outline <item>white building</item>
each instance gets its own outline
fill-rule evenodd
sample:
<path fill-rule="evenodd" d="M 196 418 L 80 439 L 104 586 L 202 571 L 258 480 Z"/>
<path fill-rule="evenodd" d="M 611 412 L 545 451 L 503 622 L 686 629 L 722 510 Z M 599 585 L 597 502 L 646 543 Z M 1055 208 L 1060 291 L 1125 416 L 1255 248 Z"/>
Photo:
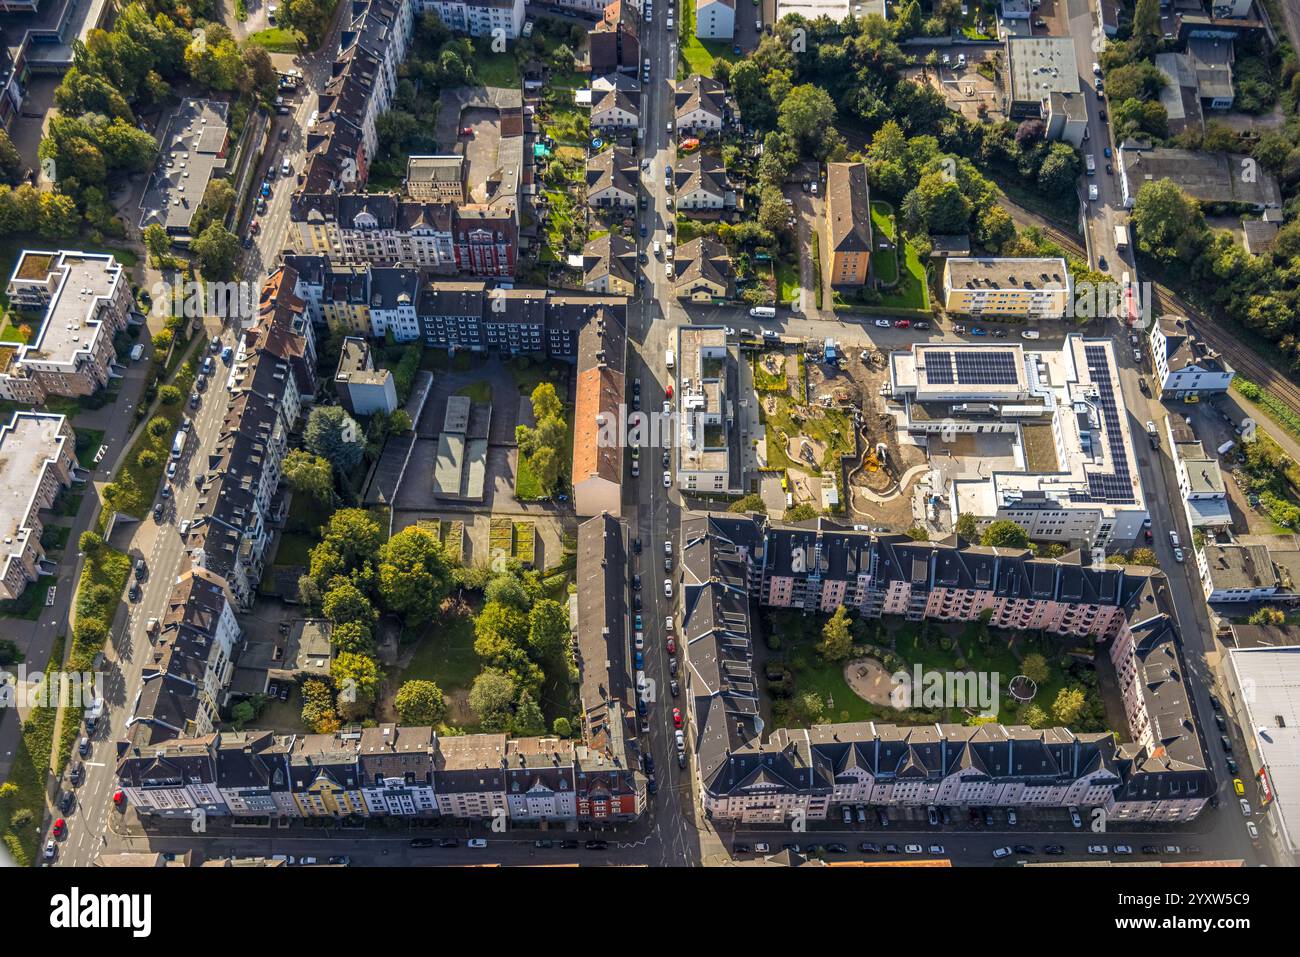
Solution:
<path fill-rule="evenodd" d="M 739 389 L 738 353 L 735 344 L 728 344 L 725 327 L 681 326 L 678 330 L 678 384 L 677 391 L 679 436 L 676 442 L 676 483 L 682 491 L 737 495 L 744 492 L 739 410 L 737 404 Z"/>
<path fill-rule="evenodd" d="M 923 445 L 929 453 L 931 473 L 918 490 L 914 511 L 937 523 L 945 510 L 954 526 L 960 514 L 973 514 L 981 524 L 1008 518 L 1024 527 L 1032 539 L 1094 546 L 1136 542 L 1148 517 L 1111 341 L 1071 334 L 1058 352 L 1027 353 L 1020 343 L 990 346 L 922 344 L 890 355 L 890 410 L 899 422 L 899 441 Z"/>
<path fill-rule="evenodd" d="M 1186 399 L 1224 392 L 1228 389 L 1235 372 L 1218 353 L 1209 348 L 1195 333 L 1188 320 L 1174 317 L 1162 317 L 1153 325 L 1150 338 L 1154 368 L 1161 398 Z"/>
<path fill-rule="evenodd" d="M 521 36 L 525 14 L 525 0 L 414 0 L 414 4 L 421 12 L 434 11 L 446 26 L 454 32 L 466 33 L 474 37 L 490 37 L 499 29 L 504 39 L 515 40 Z"/>
<path fill-rule="evenodd" d="M 735 30 L 736 0 L 694 0 L 696 7 L 696 21 L 695 36 L 700 39 L 713 40 L 733 40 Z"/>

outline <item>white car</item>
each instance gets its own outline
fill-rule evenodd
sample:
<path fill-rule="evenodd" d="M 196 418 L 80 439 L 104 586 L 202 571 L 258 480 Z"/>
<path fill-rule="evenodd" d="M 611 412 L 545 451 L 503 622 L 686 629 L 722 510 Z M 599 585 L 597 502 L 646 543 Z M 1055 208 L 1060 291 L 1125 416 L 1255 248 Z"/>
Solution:
<path fill-rule="evenodd" d="M 664 552 L 666 556 L 672 556 L 673 549 L 671 540 L 665 540 L 664 545 Z"/>
<path fill-rule="evenodd" d="M 928 847 L 928 853 L 935 855 L 943 855 L 945 852 L 943 845 L 933 844 Z"/>
<path fill-rule="evenodd" d="M 1251 817 L 1253 812 L 1250 804 L 1248 800 L 1242 797 L 1239 801 L 1239 805 L 1244 816 L 1248 818 Z"/>
<path fill-rule="evenodd" d="M 1184 561 L 1184 556 L 1183 552 L 1181 548 L 1174 548 L 1173 551 L 1174 557 L 1176 562 L 1181 563 Z"/>
<path fill-rule="evenodd" d="M 1086 851 L 1090 854 L 1099 855 L 1104 855 L 1109 853 L 1109 849 L 1107 845 L 1089 845 Z"/>
<path fill-rule="evenodd" d="M 663 584 L 665 597 L 671 598 L 673 593 L 672 583 L 670 579 L 665 579 Z"/>
<path fill-rule="evenodd" d="M 1015 810 L 1007 810 L 1007 822 L 1009 826 L 1016 826 L 1017 822 L 1017 816 Z"/>
<path fill-rule="evenodd" d="M 881 328 L 891 328 L 892 324 L 889 320 L 885 319 L 877 319 L 874 321 L 874 325 Z"/>
<path fill-rule="evenodd" d="M 1259 837 L 1258 827 L 1252 822 L 1247 821 L 1246 826 L 1248 835 L 1252 841 L 1257 841 Z"/>
<path fill-rule="evenodd" d="M 669 29 L 674 29 L 674 18 L 672 14 L 668 14 L 666 25 Z"/>
<path fill-rule="evenodd" d="M 770 847 L 767 843 L 759 842 L 754 845 L 754 852 L 760 854 L 764 854 L 769 853 Z"/>
<path fill-rule="evenodd" d="M 662 413 L 664 416 L 668 416 L 672 414 L 672 406 L 670 401 L 664 400 L 662 408 Z"/>
<path fill-rule="evenodd" d="M 1128 845 L 1118 845 L 1113 848 L 1115 854 L 1122 855 L 1131 855 L 1133 851 L 1132 847 Z"/>
<path fill-rule="evenodd" d="M 1078 828 L 1082 828 L 1082 820 L 1077 807 L 1072 806 L 1068 809 L 1073 827 Z"/>
<path fill-rule="evenodd" d="M 644 650 L 645 645 L 643 632 L 637 631 L 635 634 L 634 644 L 635 650 L 641 651 Z"/>
<path fill-rule="evenodd" d="M 909 854 L 919 854 L 923 853 L 923 848 L 918 844 L 908 844 L 904 846 L 904 851 Z"/>
<path fill-rule="evenodd" d="M 683 730 L 677 729 L 674 734 L 676 747 L 679 752 L 685 752 L 685 742 Z"/>
<path fill-rule="evenodd" d="M 665 619 L 665 630 L 668 632 L 672 632 L 674 629 L 674 623 L 673 616 L 669 615 Z"/>
<path fill-rule="evenodd" d="M 993 856 L 996 859 L 1006 858 L 1012 854 L 1012 848 L 1008 846 L 1005 846 L 994 849 Z"/>
<path fill-rule="evenodd" d="M 286 176 L 290 175 L 292 169 L 288 160 L 289 159 L 284 159 L 281 164 L 280 171 L 282 175 Z"/>
<path fill-rule="evenodd" d="M 486 839 L 478 838 L 468 840 L 467 845 L 470 848 L 474 848 L 479 849 L 488 847 L 488 843 Z"/>
<path fill-rule="evenodd" d="M 57 590 L 57 586 L 50 586 L 47 591 L 46 599 L 45 603 L 47 607 L 55 605 Z"/>
<path fill-rule="evenodd" d="M 668 471 L 664 471 L 663 476 L 663 485 L 666 489 L 671 487 L 671 473 Z"/>

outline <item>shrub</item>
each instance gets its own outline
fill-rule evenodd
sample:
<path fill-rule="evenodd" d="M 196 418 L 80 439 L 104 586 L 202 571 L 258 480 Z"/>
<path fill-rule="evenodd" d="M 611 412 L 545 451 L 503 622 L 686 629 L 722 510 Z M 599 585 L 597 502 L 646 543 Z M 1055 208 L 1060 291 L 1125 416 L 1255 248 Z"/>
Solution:
<path fill-rule="evenodd" d="M 182 395 L 181 391 L 176 386 L 170 385 L 165 385 L 158 389 L 158 399 L 164 405 L 174 405 L 180 402 Z"/>
<path fill-rule="evenodd" d="M 79 538 L 79 549 L 88 556 L 94 556 L 104 544 L 103 538 L 91 529 L 83 532 Z"/>

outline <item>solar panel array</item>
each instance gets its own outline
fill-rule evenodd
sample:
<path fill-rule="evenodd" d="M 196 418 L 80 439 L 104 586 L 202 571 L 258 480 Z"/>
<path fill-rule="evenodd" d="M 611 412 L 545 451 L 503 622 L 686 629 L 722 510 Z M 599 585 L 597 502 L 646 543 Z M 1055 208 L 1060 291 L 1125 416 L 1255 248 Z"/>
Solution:
<path fill-rule="evenodd" d="M 952 360 L 953 354 L 947 351 L 930 351 L 925 352 L 925 364 L 927 379 L 930 384 L 951 384 L 955 383 L 954 369 Z"/>
<path fill-rule="evenodd" d="M 963 384 L 980 384 L 1013 385 L 1018 381 L 1016 365 L 1016 356 L 1013 352 L 1000 350 L 987 352 L 980 351 L 963 351 L 955 354 L 956 369 L 959 381 Z"/>
<path fill-rule="evenodd" d="M 1106 350 L 1103 346 L 1085 346 L 1085 356 L 1091 380 L 1098 390 L 1098 401 L 1106 431 L 1114 472 L 1107 474 L 1090 473 L 1088 477 L 1089 493 L 1080 500 L 1119 504 L 1133 504 L 1136 500 L 1120 423 L 1119 411 Z"/>

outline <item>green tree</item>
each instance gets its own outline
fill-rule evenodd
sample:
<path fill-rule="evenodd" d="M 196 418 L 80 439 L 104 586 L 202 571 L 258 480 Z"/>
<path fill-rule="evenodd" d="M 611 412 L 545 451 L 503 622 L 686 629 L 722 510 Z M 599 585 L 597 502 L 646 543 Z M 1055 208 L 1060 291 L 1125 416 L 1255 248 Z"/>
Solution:
<path fill-rule="evenodd" d="M 350 620 L 346 620 L 333 627 L 330 636 L 330 641 L 334 648 L 340 651 L 373 656 L 375 649 L 371 626 L 363 617 Z"/>
<path fill-rule="evenodd" d="M 1143 183 L 1137 194 L 1131 218 L 1140 250 L 1162 260 L 1179 260 L 1190 263 L 1197 257 L 1207 237 L 1207 227 L 1199 205 L 1169 179 Z"/>
<path fill-rule="evenodd" d="M 548 382 L 542 382 L 534 389 L 530 396 L 535 420 L 539 423 L 548 418 L 558 418 L 562 415 L 563 407 L 552 383 Z"/>
<path fill-rule="evenodd" d="M 1039 188 L 1049 196 L 1064 196 L 1074 190 L 1080 172 L 1077 152 L 1066 143 L 1056 142 L 1050 146 L 1039 170 L 1037 180 Z"/>
<path fill-rule="evenodd" d="M 746 513 L 757 512 L 765 515 L 767 510 L 761 494 L 756 493 L 752 493 L 741 498 L 731 504 L 728 511 L 736 513 Z"/>
<path fill-rule="evenodd" d="M 80 551 L 91 557 L 97 555 L 100 550 L 104 545 L 104 540 L 99 534 L 92 530 L 86 530 L 80 536 L 78 542 Z"/>
<path fill-rule="evenodd" d="M 372 627 L 377 619 L 377 615 L 368 598 L 351 582 L 343 582 L 330 590 L 323 597 L 323 613 L 335 625 L 351 622 L 359 622 Z"/>
<path fill-rule="evenodd" d="M 501 731 L 509 729 L 516 692 L 516 685 L 513 679 L 497 669 L 487 668 L 475 678 L 468 696 L 468 704 L 479 720 L 480 726 L 486 731 Z"/>
<path fill-rule="evenodd" d="M 137 456 L 137 464 L 140 469 L 147 471 L 156 467 L 159 463 L 159 456 L 155 451 L 148 449 L 143 449 Z"/>
<path fill-rule="evenodd" d="M 511 730 L 515 736 L 532 736 L 546 734 L 546 724 L 540 708 L 530 693 L 524 690 L 520 696 L 511 724 Z"/>
<path fill-rule="evenodd" d="M 287 484 L 296 492 L 309 495 L 321 505 L 327 507 L 332 506 L 334 499 L 334 479 L 332 467 L 329 461 L 324 458 L 300 449 L 293 449 L 285 456 L 282 471 Z"/>
<path fill-rule="evenodd" d="M 1130 563 L 1152 567 L 1159 567 L 1159 561 L 1155 553 L 1151 548 L 1140 547 L 1132 550 L 1129 554 L 1128 558 Z"/>
<path fill-rule="evenodd" d="M 161 438 L 171 430 L 172 426 L 170 420 L 163 416 L 156 416 L 148 423 L 147 430 L 150 435 L 155 438 Z"/>
<path fill-rule="evenodd" d="M 1134 38 L 1157 38 L 1161 35 L 1159 5 L 1159 0 L 1136 0 L 1132 31 Z"/>
<path fill-rule="evenodd" d="M 555 735 L 562 738 L 567 738 L 571 737 L 573 733 L 572 724 L 568 718 L 562 716 L 556 718 L 552 724 L 552 730 Z"/>
<path fill-rule="evenodd" d="M 341 406 L 318 406 L 312 409 L 304 429 L 304 444 L 309 451 L 327 460 L 341 473 L 347 474 L 360 465 L 364 449 L 361 428 Z"/>
<path fill-rule="evenodd" d="M 340 716 L 346 720 L 354 720 L 369 713 L 373 707 L 383 675 L 374 659 L 368 656 L 347 652 L 337 653 L 331 663 L 331 677 L 337 689 L 336 706 Z"/>
<path fill-rule="evenodd" d="M 521 579 L 510 573 L 505 573 L 493 577 L 484 588 L 484 594 L 485 602 L 502 604 L 526 613 L 530 605 L 530 599 Z"/>
<path fill-rule="evenodd" d="M 1037 684 L 1042 685 L 1051 674 L 1045 657 L 1039 653 L 1032 653 L 1025 656 L 1021 663 L 1021 672 Z"/>
<path fill-rule="evenodd" d="M 1042 728 L 1048 726 L 1048 717 L 1041 707 L 1035 704 L 1031 704 L 1021 712 L 1021 717 L 1025 724 L 1033 728 Z"/>
<path fill-rule="evenodd" d="M 806 84 L 793 88 L 778 106 L 778 123 L 780 130 L 792 139 L 805 154 L 824 160 L 832 140 L 838 138 L 833 125 L 836 118 L 835 104 L 829 93 L 819 85 Z"/>
<path fill-rule="evenodd" d="M 450 569 L 437 536 L 423 526 L 409 526 L 396 534 L 379 549 L 379 599 L 387 609 L 402 616 L 408 627 L 416 628 L 432 620 L 449 592 L 451 580 Z"/>
<path fill-rule="evenodd" d="M 801 503 L 785 511 L 784 520 L 788 522 L 797 522 L 806 521 L 817 517 L 818 513 L 816 507 L 809 503 Z"/>
<path fill-rule="evenodd" d="M 79 615 L 73 630 L 75 644 L 91 648 L 100 648 L 108 638 L 108 627 L 102 619 L 90 615 L 83 616 Z"/>
<path fill-rule="evenodd" d="M 411 680 L 402 684 L 394 698 L 393 704 L 402 723 L 407 725 L 428 726 L 436 726 L 442 722 L 446 714 L 447 708 L 442 691 L 435 682 L 427 680 Z"/>
<path fill-rule="evenodd" d="M 1076 722 L 1081 714 L 1086 703 L 1083 689 L 1078 687 L 1060 689 L 1051 710 L 1053 720 L 1059 724 L 1067 727 Z"/>
<path fill-rule="evenodd" d="M 976 517 L 970 513 L 960 513 L 954 526 L 954 530 L 958 536 L 969 542 L 973 543 L 979 540 L 978 525 Z"/>
<path fill-rule="evenodd" d="M 550 599 L 542 599 L 534 604 L 528 613 L 529 628 L 528 641 L 535 660 L 556 664 L 566 664 L 569 658 L 571 638 L 567 609 L 557 601 Z"/>
<path fill-rule="evenodd" d="M 180 389 L 173 385 L 164 385 L 158 389 L 158 399 L 161 404 L 165 406 L 176 405 L 181 401 L 182 395 Z"/>
<path fill-rule="evenodd" d="M 825 660 L 835 662 L 845 660 L 851 655 L 853 641 L 849 618 L 845 606 L 840 605 L 823 627 L 823 638 L 816 648 Z"/>
<path fill-rule="evenodd" d="M 191 248 L 195 255 L 202 275 L 205 279 L 215 281 L 228 281 L 234 278 L 235 269 L 240 255 L 239 239 L 219 222 L 213 222 L 191 243 Z"/>
<path fill-rule="evenodd" d="M 162 265 L 166 258 L 170 257 L 171 243 L 171 238 L 160 224 L 151 223 L 144 229 L 142 237 L 151 264 L 157 267 Z"/>
<path fill-rule="evenodd" d="M 522 648 L 528 636 L 528 619 L 522 611 L 506 605 L 489 602 L 483 608 L 475 622 L 475 652 L 487 663 L 497 663 L 508 659 L 512 649 Z"/>
<path fill-rule="evenodd" d="M 240 730 L 256 717 L 256 710 L 251 702 L 247 700 L 243 700 L 234 705 L 231 710 L 232 718 L 232 722 L 236 730 Z"/>
<path fill-rule="evenodd" d="M 981 538 L 980 544 L 987 547 L 1028 548 L 1030 543 L 1028 535 L 1024 528 L 1012 520 L 1002 519 L 990 523 L 985 530 Z"/>
<path fill-rule="evenodd" d="M 302 686 L 302 698 L 303 704 L 301 714 L 304 724 L 316 734 L 329 734 L 339 730 L 340 722 L 335 708 L 333 692 L 325 682 L 318 679 L 307 679 Z"/>

